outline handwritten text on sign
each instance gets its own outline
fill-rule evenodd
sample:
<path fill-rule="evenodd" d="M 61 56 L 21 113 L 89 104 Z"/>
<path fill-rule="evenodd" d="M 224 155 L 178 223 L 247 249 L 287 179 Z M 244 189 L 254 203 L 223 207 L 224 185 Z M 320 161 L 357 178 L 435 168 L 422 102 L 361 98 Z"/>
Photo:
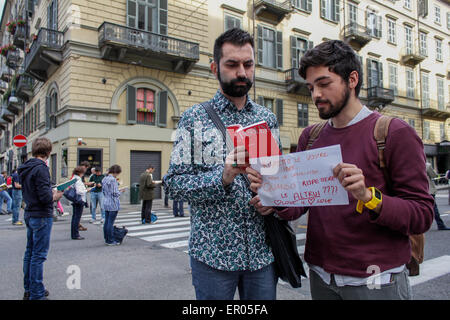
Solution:
<path fill-rule="evenodd" d="M 293 153 L 277 157 L 270 157 L 258 158 L 256 164 L 252 164 L 253 168 L 262 174 L 263 178 L 262 186 L 258 192 L 261 202 L 265 206 L 302 207 L 336 205 L 345 205 L 349 203 L 347 192 L 333 175 L 332 171 L 335 166 L 342 162 L 342 157 L 340 145 L 335 145 L 328 147 L 315 149 L 302 152 Z"/>

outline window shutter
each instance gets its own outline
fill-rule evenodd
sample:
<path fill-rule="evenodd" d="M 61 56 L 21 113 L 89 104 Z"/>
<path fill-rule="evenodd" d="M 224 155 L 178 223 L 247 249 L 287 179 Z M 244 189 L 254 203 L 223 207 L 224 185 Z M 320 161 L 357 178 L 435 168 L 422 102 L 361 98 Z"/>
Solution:
<path fill-rule="evenodd" d="M 291 67 L 294 68 L 299 68 L 299 64 L 297 52 L 297 38 L 293 36 L 290 36 L 291 50 Z"/>
<path fill-rule="evenodd" d="M 52 29 L 51 20 L 52 14 L 51 10 L 51 6 L 50 4 L 47 8 L 47 27 L 48 29 Z"/>
<path fill-rule="evenodd" d="M 258 25 L 257 28 L 257 34 L 258 52 L 258 62 L 259 64 L 263 64 L 263 30 L 262 26 Z"/>
<path fill-rule="evenodd" d="M 312 0 L 307 0 L 306 9 L 306 11 L 311 12 L 312 10 Z"/>
<path fill-rule="evenodd" d="M 370 59 L 366 59 L 367 69 L 367 88 L 371 88 L 372 87 L 371 78 L 371 61 Z"/>
<path fill-rule="evenodd" d="M 161 127 L 166 127 L 167 125 L 167 116 L 168 96 L 168 92 L 166 91 L 162 91 L 160 92 L 159 93 L 159 108 L 157 116 L 158 118 L 157 125 Z"/>
<path fill-rule="evenodd" d="M 46 96 L 46 128 L 48 131 L 50 127 L 50 123 L 51 105 L 51 98 L 50 96 Z"/>
<path fill-rule="evenodd" d="M 341 0 L 334 0 L 334 6 L 335 4 L 334 9 L 335 7 L 334 20 L 335 22 L 339 22 L 340 20 L 340 3 L 339 1 Z"/>
<path fill-rule="evenodd" d="M 308 46 L 308 50 L 310 50 L 314 48 L 314 44 L 313 41 L 308 41 L 307 44 Z"/>
<path fill-rule="evenodd" d="M 159 31 L 161 35 L 167 35 L 168 33 L 168 9 L 167 0 L 159 0 L 160 4 L 159 9 Z"/>
<path fill-rule="evenodd" d="M 326 0 L 321 0 L 321 16 L 322 18 L 326 18 Z"/>
<path fill-rule="evenodd" d="M 383 66 L 381 62 L 378 62 L 378 66 L 379 80 L 379 84 L 378 84 L 380 88 L 383 88 Z"/>
<path fill-rule="evenodd" d="M 258 95 L 257 100 L 258 105 L 264 106 L 264 98 L 263 96 L 259 96 Z"/>
<path fill-rule="evenodd" d="M 130 124 L 136 124 L 137 117 L 136 102 L 136 88 L 132 86 L 128 85 L 127 86 L 127 123 Z"/>
<path fill-rule="evenodd" d="M 282 33 L 281 31 L 277 31 L 276 34 L 276 65 L 277 69 L 282 70 L 283 68 L 283 52 L 282 39 L 283 41 Z"/>
<path fill-rule="evenodd" d="M 136 9 L 134 12 L 130 12 L 130 7 L 133 3 L 135 9 L 137 5 L 135 0 L 127 0 L 127 26 L 132 28 L 136 28 L 137 23 L 136 14 Z"/>
<path fill-rule="evenodd" d="M 382 36 L 382 16 L 380 15 L 381 16 L 377 16 L 377 37 L 381 38 Z"/>
<path fill-rule="evenodd" d="M 278 124 L 279 126 L 283 125 L 283 100 L 281 99 L 276 99 L 276 109 L 277 115 L 276 113 Z"/>
<path fill-rule="evenodd" d="M 52 11 L 53 17 L 53 24 L 52 29 L 54 30 L 58 30 L 58 0 L 53 0 L 53 13 Z"/>

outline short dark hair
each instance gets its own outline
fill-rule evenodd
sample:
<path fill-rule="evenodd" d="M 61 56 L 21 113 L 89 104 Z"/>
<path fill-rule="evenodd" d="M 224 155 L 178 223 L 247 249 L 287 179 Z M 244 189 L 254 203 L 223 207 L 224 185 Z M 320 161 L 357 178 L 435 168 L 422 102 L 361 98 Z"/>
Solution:
<path fill-rule="evenodd" d="M 214 47 L 214 60 L 216 64 L 219 64 L 220 60 L 222 56 L 222 46 L 226 43 L 230 43 L 237 46 L 243 46 L 248 43 L 254 48 L 254 40 L 252 36 L 247 32 L 239 28 L 233 28 L 223 33 L 215 40 Z"/>
<path fill-rule="evenodd" d="M 299 72 L 300 76 L 306 79 L 307 68 L 314 66 L 327 66 L 331 72 L 335 73 L 341 77 L 344 81 L 348 83 L 351 72 L 356 71 L 358 74 L 358 83 L 355 89 L 355 94 L 358 98 L 363 81 L 363 73 L 361 63 L 359 58 L 351 47 L 342 41 L 338 40 L 329 40 L 318 45 L 304 54 L 300 62 Z"/>
<path fill-rule="evenodd" d="M 122 171 L 120 166 L 118 165 L 113 165 L 109 168 L 108 173 L 111 174 L 115 174 L 113 173 L 120 174 L 121 172 Z"/>
<path fill-rule="evenodd" d="M 52 150 L 52 143 L 48 138 L 44 137 L 40 137 L 36 139 L 35 139 L 32 144 L 32 156 L 34 157 L 38 157 L 40 156 L 45 157 L 49 157 Z"/>
<path fill-rule="evenodd" d="M 152 165 L 148 165 L 147 169 L 154 169 L 154 166 Z"/>
<path fill-rule="evenodd" d="M 80 164 L 80 166 L 83 166 L 90 167 L 91 165 L 89 161 L 82 161 Z"/>

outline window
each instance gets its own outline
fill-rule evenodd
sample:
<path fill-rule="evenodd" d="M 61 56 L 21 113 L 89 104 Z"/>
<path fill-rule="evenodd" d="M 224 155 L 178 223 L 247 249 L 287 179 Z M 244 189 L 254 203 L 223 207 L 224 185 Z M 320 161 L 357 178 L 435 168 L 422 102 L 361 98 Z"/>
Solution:
<path fill-rule="evenodd" d="M 427 56 L 427 34 L 423 32 L 419 32 L 420 40 L 420 54 L 423 56 Z"/>
<path fill-rule="evenodd" d="M 349 16 L 349 24 L 354 25 L 356 25 L 358 20 L 357 17 L 358 10 L 357 5 L 352 3 L 348 3 Z"/>
<path fill-rule="evenodd" d="M 378 15 L 373 11 L 367 11 L 366 14 L 366 26 L 368 30 L 370 35 L 373 37 L 381 38 L 382 36 L 382 17 Z"/>
<path fill-rule="evenodd" d="M 445 126 L 442 122 L 440 125 L 440 136 L 441 142 L 443 139 L 444 141 L 446 137 L 445 132 Z"/>
<path fill-rule="evenodd" d="M 145 1 L 127 0 L 127 24 L 129 27 L 159 34 L 167 35 L 167 27 L 168 23 L 167 18 L 167 0 L 149 0 Z"/>
<path fill-rule="evenodd" d="M 241 27 L 242 23 L 242 19 L 232 15 L 226 14 L 225 17 L 225 25 L 224 30 L 226 31 L 235 28 L 243 28 Z"/>
<path fill-rule="evenodd" d="M 415 120 L 413 119 L 409 119 L 408 122 L 411 127 L 415 129 Z"/>
<path fill-rule="evenodd" d="M 298 68 L 299 66 L 299 62 L 301 58 L 306 52 L 308 50 L 313 48 L 313 42 L 299 37 L 292 36 L 290 37 L 291 45 L 291 67 L 294 68 Z"/>
<path fill-rule="evenodd" d="M 50 94 L 51 95 L 46 96 L 46 129 L 49 130 L 57 127 L 56 115 L 58 108 L 58 94 L 56 90 L 52 90 Z"/>
<path fill-rule="evenodd" d="M 435 13 L 434 22 L 438 24 L 441 24 L 441 11 L 439 6 L 435 6 Z"/>
<path fill-rule="evenodd" d="M 258 63 L 266 67 L 282 69 L 282 32 L 276 31 L 266 27 L 258 26 Z"/>
<path fill-rule="evenodd" d="M 443 61 L 442 54 L 442 40 L 440 39 L 435 39 L 436 47 L 436 60 L 441 61 Z"/>
<path fill-rule="evenodd" d="M 303 103 L 299 103 L 297 104 L 298 114 L 298 127 L 307 127 L 308 125 L 308 104 Z"/>
<path fill-rule="evenodd" d="M 312 0 L 293 0 L 293 3 L 294 7 L 298 9 L 303 11 L 310 12 L 312 11 Z"/>
<path fill-rule="evenodd" d="M 412 32 L 412 28 L 409 26 L 405 26 L 405 38 L 406 50 L 406 54 L 412 54 L 413 52 Z"/>
<path fill-rule="evenodd" d="M 34 131 L 36 131 L 40 123 L 40 104 L 39 99 L 36 104 L 34 106 L 34 119 L 35 117 L 34 124 Z"/>
<path fill-rule="evenodd" d="M 407 97 L 412 98 L 416 97 L 415 96 L 414 89 L 414 74 L 412 69 L 411 68 L 407 68 L 406 71 L 406 85 L 407 91 L 406 89 Z"/>
<path fill-rule="evenodd" d="M 138 88 L 137 91 L 136 105 L 137 111 L 137 124 L 155 125 L 156 114 L 155 103 L 155 93 L 153 90 L 142 88 Z"/>
<path fill-rule="evenodd" d="M 398 84 L 397 86 L 398 80 L 398 70 L 396 65 L 394 64 L 389 64 L 389 88 L 393 90 L 394 94 L 394 95 L 398 95 Z"/>
<path fill-rule="evenodd" d="M 428 121 L 424 121 L 424 136 L 423 138 L 427 140 L 431 139 L 430 138 L 430 123 Z"/>
<path fill-rule="evenodd" d="M 321 0 L 321 17 L 328 20 L 335 22 L 339 22 L 340 18 L 340 1 L 338 0 Z"/>
<path fill-rule="evenodd" d="M 394 20 L 390 19 L 388 19 L 388 42 L 394 44 L 396 44 L 396 24 Z"/>
<path fill-rule="evenodd" d="M 422 108 L 429 108 L 430 106 L 429 86 L 429 77 L 427 73 L 421 73 L 422 90 L 421 94 L 422 98 Z"/>
<path fill-rule="evenodd" d="M 450 12 L 447 12 L 447 29 L 449 29 L 450 31 Z"/>
<path fill-rule="evenodd" d="M 441 110 L 445 110 L 444 93 L 444 79 L 440 77 L 438 77 L 437 80 L 437 91 L 438 109 Z"/>
<path fill-rule="evenodd" d="M 267 98 L 263 98 L 262 103 L 262 105 L 269 109 L 269 110 L 273 112 L 274 110 L 273 105 L 274 107 L 274 100 L 272 99 Z"/>
<path fill-rule="evenodd" d="M 410 10 L 411 10 L 411 0 L 404 0 L 404 7 Z"/>
<path fill-rule="evenodd" d="M 367 59 L 368 82 L 367 88 L 378 87 L 383 87 L 383 76 L 382 63 L 378 61 L 370 59 Z"/>

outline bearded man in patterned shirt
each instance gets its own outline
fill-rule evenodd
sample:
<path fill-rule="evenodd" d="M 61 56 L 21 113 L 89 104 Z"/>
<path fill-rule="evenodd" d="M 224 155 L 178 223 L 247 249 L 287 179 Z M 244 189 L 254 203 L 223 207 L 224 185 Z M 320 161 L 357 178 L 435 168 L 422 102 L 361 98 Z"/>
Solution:
<path fill-rule="evenodd" d="M 276 299 L 276 287 L 278 278 L 274 269 L 274 258 L 270 248 L 267 244 L 263 217 L 248 203 L 253 196 L 243 175 L 246 165 L 242 164 L 236 166 L 237 160 L 245 158 L 245 148 L 241 147 L 235 149 L 227 155 L 224 141 L 202 104 L 197 104 L 185 111 L 180 119 L 168 173 L 164 180 L 165 191 L 171 199 L 189 201 L 191 208 L 191 232 L 189 242 L 189 254 L 191 258 L 192 280 L 197 300 L 232 300 L 238 287 L 240 299 L 246 300 L 253 299 L 263 300 Z M 249 33 L 236 28 L 226 32 L 216 39 L 214 47 L 214 60 L 211 65 L 211 70 L 221 85 L 212 100 L 208 101 L 226 127 L 239 123 L 243 127 L 265 120 L 279 143 L 278 126 L 275 115 L 268 109 L 253 102 L 247 94 L 253 84 L 255 67 L 254 56 L 254 40 Z"/>

